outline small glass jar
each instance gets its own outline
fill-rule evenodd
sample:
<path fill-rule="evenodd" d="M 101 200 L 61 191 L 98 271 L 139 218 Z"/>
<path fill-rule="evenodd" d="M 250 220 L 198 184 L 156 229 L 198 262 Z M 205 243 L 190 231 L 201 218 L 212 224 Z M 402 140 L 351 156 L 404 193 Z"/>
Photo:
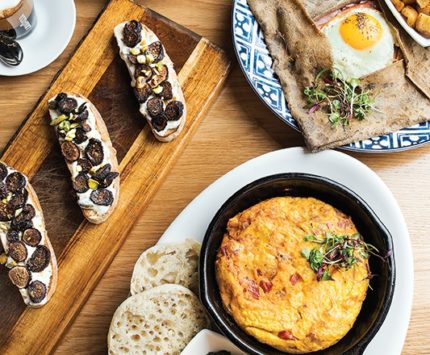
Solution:
<path fill-rule="evenodd" d="M 10 37 L 18 39 L 24 37 L 32 31 L 36 25 L 37 21 L 33 0 L 0 0 L 0 32 Z"/>

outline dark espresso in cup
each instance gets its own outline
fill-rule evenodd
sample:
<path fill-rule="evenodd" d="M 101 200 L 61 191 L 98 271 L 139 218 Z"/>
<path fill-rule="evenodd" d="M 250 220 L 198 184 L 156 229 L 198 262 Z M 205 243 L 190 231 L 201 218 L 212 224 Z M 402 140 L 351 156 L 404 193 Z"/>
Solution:
<path fill-rule="evenodd" d="M 14 38 L 20 38 L 31 32 L 36 25 L 36 13 L 35 15 L 33 0 L 0 0 L 0 32 Z"/>

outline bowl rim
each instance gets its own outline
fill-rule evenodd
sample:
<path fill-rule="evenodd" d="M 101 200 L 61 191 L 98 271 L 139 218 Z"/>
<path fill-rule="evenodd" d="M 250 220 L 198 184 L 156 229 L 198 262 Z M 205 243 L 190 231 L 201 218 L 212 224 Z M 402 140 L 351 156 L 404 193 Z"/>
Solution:
<path fill-rule="evenodd" d="M 425 37 L 412 27 L 407 24 L 405 20 L 401 14 L 395 7 L 391 0 L 385 0 L 385 2 L 387 6 L 390 10 L 393 15 L 399 23 L 404 30 L 422 47 L 426 47 L 430 46 L 430 38 Z"/>
<path fill-rule="evenodd" d="M 251 354 L 265 355 L 257 350 L 242 337 L 237 336 L 227 323 L 222 316 L 227 314 L 224 310 L 220 313 L 217 311 L 213 301 L 209 294 L 209 290 L 217 285 L 209 284 L 208 279 L 208 246 L 214 226 L 230 205 L 246 192 L 254 187 L 279 180 L 302 180 L 316 182 L 327 185 L 336 190 L 336 193 L 343 193 L 354 200 L 355 204 L 366 213 L 375 225 L 383 234 L 388 248 L 393 253 L 386 259 L 389 261 L 387 293 L 383 302 L 381 309 L 373 323 L 367 331 L 352 348 L 345 352 L 344 355 L 362 354 L 367 346 L 377 333 L 384 322 L 391 306 L 394 294 L 396 275 L 396 270 L 393 244 L 394 242 L 391 234 L 388 229 L 369 205 L 355 192 L 341 183 L 326 177 L 314 174 L 295 172 L 288 172 L 269 175 L 250 182 L 238 190 L 227 199 L 218 210 L 212 219 L 206 231 L 202 244 L 199 262 L 199 292 L 201 301 L 213 321 L 219 330 L 241 349 Z M 270 345 L 261 343 L 264 346 L 270 347 Z M 280 353 L 290 354 L 285 352 Z"/>

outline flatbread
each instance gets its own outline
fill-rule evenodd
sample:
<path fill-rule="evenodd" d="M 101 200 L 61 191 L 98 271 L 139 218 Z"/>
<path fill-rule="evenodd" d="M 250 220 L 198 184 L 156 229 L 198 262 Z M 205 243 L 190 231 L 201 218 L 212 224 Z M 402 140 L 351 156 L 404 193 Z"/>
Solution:
<path fill-rule="evenodd" d="M 341 7 L 353 1 L 315 0 L 248 0 L 249 5 L 262 30 L 273 61 L 273 67 L 280 80 L 291 113 L 301 128 L 307 145 L 311 151 L 317 151 L 342 145 L 395 131 L 401 128 L 428 120 L 430 105 L 424 84 L 424 89 L 418 88 L 417 77 L 422 77 L 424 82 L 427 81 L 424 75 L 416 75 L 417 66 L 408 68 L 407 78 L 405 64 L 409 64 L 413 61 L 405 55 L 405 61 L 400 60 L 381 70 L 362 78 L 362 84 L 371 89 L 375 99 L 376 110 L 369 114 L 364 121 L 352 120 L 349 126 L 332 128 L 326 113 L 319 111 L 310 114 L 303 92 L 304 88 L 311 85 L 318 69 L 332 67 L 330 43 L 315 25 L 311 17 L 316 18 L 332 9 Z M 402 37 L 396 33 L 396 43 L 403 49 Z M 408 79 L 413 71 L 413 80 Z M 427 74 L 430 82 L 430 68 Z M 413 48 L 419 53 L 419 49 Z"/>

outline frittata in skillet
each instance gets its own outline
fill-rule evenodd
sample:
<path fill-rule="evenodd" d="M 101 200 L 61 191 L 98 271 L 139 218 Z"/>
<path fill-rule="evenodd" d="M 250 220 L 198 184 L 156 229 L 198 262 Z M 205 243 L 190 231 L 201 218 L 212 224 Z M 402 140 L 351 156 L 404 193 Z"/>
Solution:
<path fill-rule="evenodd" d="M 293 353 L 306 353 L 324 349 L 338 342 L 352 327 L 361 309 L 369 285 L 368 246 L 363 241 L 350 217 L 322 201 L 312 198 L 290 197 L 277 197 L 259 203 L 230 219 L 216 260 L 216 275 L 224 307 L 242 329 L 259 341 L 282 351 Z"/>

